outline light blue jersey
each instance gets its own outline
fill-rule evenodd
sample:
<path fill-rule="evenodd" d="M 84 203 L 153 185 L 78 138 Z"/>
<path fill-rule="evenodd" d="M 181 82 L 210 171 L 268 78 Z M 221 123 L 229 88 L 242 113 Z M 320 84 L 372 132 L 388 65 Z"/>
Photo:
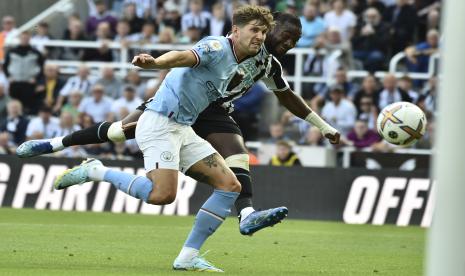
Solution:
<path fill-rule="evenodd" d="M 175 120 L 176 122 L 181 124 L 192 125 L 200 113 L 211 103 L 221 97 L 226 97 L 233 93 L 226 90 L 228 84 L 238 68 L 238 62 L 234 52 L 232 41 L 229 38 L 209 36 L 199 41 L 191 50 L 195 55 L 197 59 L 197 64 L 191 68 L 175 68 L 171 70 L 162 83 L 159 89 L 152 100 L 146 104 L 147 109 L 155 111 Z"/>

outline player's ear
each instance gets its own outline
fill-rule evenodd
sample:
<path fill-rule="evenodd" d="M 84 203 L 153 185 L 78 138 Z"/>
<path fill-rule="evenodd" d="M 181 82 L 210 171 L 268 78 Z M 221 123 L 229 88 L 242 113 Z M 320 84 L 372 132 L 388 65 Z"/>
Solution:
<path fill-rule="evenodd" d="M 237 25 L 233 25 L 232 28 L 232 33 L 233 35 L 237 35 L 239 31 L 239 27 Z"/>

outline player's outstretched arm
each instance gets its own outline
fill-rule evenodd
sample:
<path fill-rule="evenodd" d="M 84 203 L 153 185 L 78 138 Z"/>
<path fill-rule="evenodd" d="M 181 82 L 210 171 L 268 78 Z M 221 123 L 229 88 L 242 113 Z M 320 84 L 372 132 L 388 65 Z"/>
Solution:
<path fill-rule="evenodd" d="M 281 104 L 286 107 L 289 111 L 298 117 L 307 121 L 313 125 L 319 128 L 325 138 L 329 139 L 330 143 L 334 144 L 338 144 L 340 139 L 340 133 L 334 128 L 325 121 L 308 106 L 302 98 L 291 90 L 287 88 L 287 90 L 280 92 L 275 92 L 275 94 L 278 98 Z"/>
<path fill-rule="evenodd" d="M 197 62 L 197 60 L 193 52 L 189 50 L 184 51 L 171 51 L 160 56 L 155 58 L 148 54 L 140 54 L 134 57 L 132 61 L 133 65 L 140 67 L 144 69 L 169 69 L 177 67 L 190 67 L 194 66 Z"/>

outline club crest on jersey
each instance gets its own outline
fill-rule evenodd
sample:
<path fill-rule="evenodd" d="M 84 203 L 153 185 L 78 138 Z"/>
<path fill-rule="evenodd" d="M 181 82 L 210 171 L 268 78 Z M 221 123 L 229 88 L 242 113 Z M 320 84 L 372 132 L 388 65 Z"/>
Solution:
<path fill-rule="evenodd" d="M 162 161 L 169 162 L 173 161 L 174 157 L 174 156 L 171 152 L 167 151 L 163 151 L 165 152 L 162 152 L 160 157 Z"/>

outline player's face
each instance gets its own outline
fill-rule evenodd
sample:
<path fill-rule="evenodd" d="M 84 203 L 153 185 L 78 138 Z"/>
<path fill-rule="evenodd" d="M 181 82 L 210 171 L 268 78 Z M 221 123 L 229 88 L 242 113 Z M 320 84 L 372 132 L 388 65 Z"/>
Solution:
<path fill-rule="evenodd" d="M 297 26 L 289 25 L 283 26 L 278 23 L 276 27 L 269 33 L 267 38 L 265 44 L 268 50 L 272 54 L 279 57 L 285 55 L 290 49 L 294 48 L 297 42 L 301 36 L 301 32 L 300 28 L 296 27 Z"/>
<path fill-rule="evenodd" d="M 267 30 L 268 32 L 266 25 L 261 25 L 257 20 L 253 20 L 244 26 L 240 27 L 237 27 L 235 34 L 237 41 L 237 46 L 241 48 L 236 50 L 247 54 L 248 55 L 253 55 L 257 54 L 266 38 Z"/>

